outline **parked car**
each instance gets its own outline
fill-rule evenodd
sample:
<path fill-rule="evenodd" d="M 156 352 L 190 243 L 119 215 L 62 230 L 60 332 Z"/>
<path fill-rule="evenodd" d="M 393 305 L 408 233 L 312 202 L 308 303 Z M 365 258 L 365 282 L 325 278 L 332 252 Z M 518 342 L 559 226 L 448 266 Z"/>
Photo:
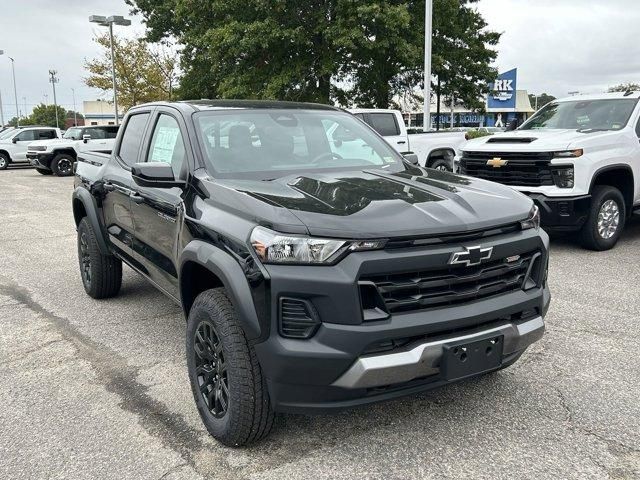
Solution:
<path fill-rule="evenodd" d="M 61 138 L 61 134 L 60 130 L 56 128 L 35 126 L 28 126 L 5 131 L 0 134 L 0 170 L 5 170 L 11 163 L 21 163 L 28 162 L 26 155 L 27 149 L 29 144 L 37 140 L 46 140 L 50 139 Z"/>
<path fill-rule="evenodd" d="M 119 126 L 87 126 L 85 127 L 73 127 L 66 131 L 61 139 L 41 140 L 29 144 L 26 157 L 39 173 L 45 175 L 53 173 L 59 176 L 68 176 L 73 174 L 73 165 L 76 161 L 79 153 L 87 151 L 95 151 L 110 152 L 113 147 Z"/>
<path fill-rule="evenodd" d="M 458 162 L 460 173 L 505 184 L 530 196 L 540 208 L 543 227 L 552 232 L 577 232 L 584 247 L 595 250 L 611 249 L 619 239 L 626 221 L 640 202 L 640 93 L 627 92 L 567 97 L 547 104 L 515 131 L 472 140 L 463 146 Z"/>
<path fill-rule="evenodd" d="M 408 134 L 401 112 L 397 110 L 371 109 L 353 109 L 349 111 L 362 120 L 383 136 L 388 143 L 401 154 L 409 151 L 416 154 L 420 165 L 444 171 L 453 171 L 453 160 L 459 146 L 465 141 L 464 130 L 435 132 L 427 132 Z"/>
<path fill-rule="evenodd" d="M 121 288 L 123 261 L 182 307 L 187 320 L 186 348 L 189 377 L 196 405 L 210 434 L 227 445 L 240 446 L 268 435 L 275 412 L 311 413 L 336 410 L 394 398 L 507 367 L 542 336 L 550 296 L 547 284 L 548 237 L 538 226 L 538 212 L 529 198 L 502 185 L 420 167 L 405 160 L 367 125 L 340 109 L 316 104 L 227 100 L 152 104 L 133 107 L 127 113 L 112 154 L 86 152 L 79 155 L 73 200 L 81 278 L 86 292 L 94 298 L 113 297 Z M 332 139 L 335 124 L 345 131 L 339 140 Z"/>

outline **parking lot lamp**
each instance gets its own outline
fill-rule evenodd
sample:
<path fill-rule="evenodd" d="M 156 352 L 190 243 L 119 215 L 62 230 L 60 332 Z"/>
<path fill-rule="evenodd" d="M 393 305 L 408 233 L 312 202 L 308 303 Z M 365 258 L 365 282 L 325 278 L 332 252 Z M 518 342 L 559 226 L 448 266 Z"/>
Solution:
<path fill-rule="evenodd" d="M 115 125 L 119 125 L 118 110 L 115 66 L 115 60 L 113 36 L 113 25 L 127 26 L 131 26 L 131 21 L 121 16 L 112 16 L 106 17 L 97 15 L 93 15 L 88 18 L 91 23 L 95 23 L 101 26 L 105 26 L 109 27 L 112 73 L 113 95 L 114 100 L 115 120 Z"/>
<path fill-rule="evenodd" d="M 15 68 L 15 62 L 13 58 L 11 57 L 7 57 L 10 59 L 12 66 L 12 73 L 13 81 L 14 93 L 16 109 L 16 127 L 19 127 L 19 109 L 17 91 L 16 85 Z M 0 50 L 0 55 L 4 54 L 4 50 Z"/>

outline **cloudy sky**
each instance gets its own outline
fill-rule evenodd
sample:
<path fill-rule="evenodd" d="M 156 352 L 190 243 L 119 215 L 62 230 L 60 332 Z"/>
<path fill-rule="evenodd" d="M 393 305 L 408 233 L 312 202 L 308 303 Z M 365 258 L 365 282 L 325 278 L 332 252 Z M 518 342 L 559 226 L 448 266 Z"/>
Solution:
<path fill-rule="evenodd" d="M 564 97 L 569 91 L 594 92 L 603 91 L 609 86 L 628 81 L 640 82 L 640 0 L 480 0 L 478 7 L 492 29 L 503 32 L 497 64 L 501 71 L 517 67 L 519 71 L 519 87 L 534 93 L 545 92 Z M 99 49 L 90 39 L 102 29 L 87 22 L 90 14 L 108 15 L 113 14 L 128 15 L 129 9 L 123 0 L 0 0 L 0 49 L 6 52 L 0 59 L 0 91 L 3 99 L 5 120 L 16 115 L 9 56 L 15 58 L 19 109 L 30 111 L 33 106 L 53 97 L 47 71 L 52 68 L 58 70 L 59 83 L 57 89 L 59 103 L 70 109 L 73 105 L 71 88 L 75 88 L 77 105 L 81 111 L 81 101 L 98 98 L 102 93 L 84 86 L 83 60 L 99 56 Z M 129 36 L 141 35 L 145 27 L 134 16 L 132 28 L 117 27 L 117 33 Z"/>

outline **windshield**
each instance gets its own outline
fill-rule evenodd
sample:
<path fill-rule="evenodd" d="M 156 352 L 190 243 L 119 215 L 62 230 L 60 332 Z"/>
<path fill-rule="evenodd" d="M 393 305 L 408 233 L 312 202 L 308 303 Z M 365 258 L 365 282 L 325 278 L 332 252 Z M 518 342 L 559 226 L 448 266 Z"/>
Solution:
<path fill-rule="evenodd" d="M 65 139 L 77 140 L 81 140 L 82 138 L 82 129 L 78 128 L 70 128 L 70 129 L 66 131 L 63 137 Z"/>
<path fill-rule="evenodd" d="M 13 128 L 0 133 L 0 140 L 9 138 L 10 137 L 16 132 L 16 129 L 13 129 Z"/>
<path fill-rule="evenodd" d="M 546 105 L 519 128 L 519 130 L 544 129 L 605 130 L 620 130 L 626 125 L 637 103 L 637 99 L 618 99 L 586 100 L 581 100 L 561 102 L 553 102 Z"/>
<path fill-rule="evenodd" d="M 266 180 L 304 171 L 343 170 L 366 168 L 382 168 L 400 172 L 404 167 L 401 157 L 383 140 L 361 121 L 347 113 L 328 110 L 257 109 L 251 110 L 240 110 L 210 111 L 197 113 L 195 118 L 203 153 L 216 176 L 223 178 L 257 178 Z"/>

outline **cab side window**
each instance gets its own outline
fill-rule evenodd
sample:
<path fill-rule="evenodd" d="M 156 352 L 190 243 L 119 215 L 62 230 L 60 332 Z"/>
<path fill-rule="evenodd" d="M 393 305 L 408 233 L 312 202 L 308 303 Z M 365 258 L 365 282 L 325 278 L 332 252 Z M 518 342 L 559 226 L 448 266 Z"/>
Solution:
<path fill-rule="evenodd" d="M 22 142 L 23 141 L 32 141 L 36 140 L 35 134 L 35 130 L 25 130 L 20 133 L 15 137 L 18 141 Z"/>
<path fill-rule="evenodd" d="M 635 129 L 636 134 L 640 139 L 640 118 L 636 124 L 636 128 Z"/>
<path fill-rule="evenodd" d="M 40 140 L 55 139 L 56 137 L 56 131 L 54 130 L 38 130 L 37 133 L 37 139 Z"/>
<path fill-rule="evenodd" d="M 147 161 L 152 162 L 163 162 L 171 165 L 176 179 L 184 177 L 184 172 L 186 151 L 184 141 L 178 124 L 175 118 L 169 115 L 161 114 L 160 115 L 154 129 L 153 133 Z"/>
<path fill-rule="evenodd" d="M 370 113 L 370 124 L 380 135 L 385 136 L 394 136 L 400 134 L 399 128 L 394 114 L 390 113 Z"/>
<path fill-rule="evenodd" d="M 124 128 L 124 131 L 118 153 L 119 158 L 127 165 L 131 166 L 137 162 L 139 152 L 141 145 L 146 124 L 150 114 L 148 113 L 143 113 L 130 116 Z"/>

